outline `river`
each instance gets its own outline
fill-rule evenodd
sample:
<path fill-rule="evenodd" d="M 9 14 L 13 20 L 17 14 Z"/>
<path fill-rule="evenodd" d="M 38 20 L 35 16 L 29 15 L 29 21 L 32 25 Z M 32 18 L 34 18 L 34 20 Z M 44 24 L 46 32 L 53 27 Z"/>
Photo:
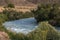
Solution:
<path fill-rule="evenodd" d="M 10 30 L 17 33 L 21 32 L 22 33 L 26 33 L 26 34 L 30 32 L 36 28 L 37 26 L 36 20 L 33 18 L 24 18 L 26 19 L 22 19 L 13 21 L 8 21 L 2 24 L 6 27 L 4 28 L 8 28 L 6 29 Z"/>
<path fill-rule="evenodd" d="M 6 29 L 10 30 L 17 33 L 22 33 L 27 34 L 32 31 L 35 30 L 35 29 L 37 26 L 36 20 L 33 18 L 24 18 L 26 19 L 21 19 L 13 21 L 8 21 L 2 24 L 6 27 L 4 28 L 8 28 Z M 56 29 L 60 31 L 60 27 L 56 27 Z"/>

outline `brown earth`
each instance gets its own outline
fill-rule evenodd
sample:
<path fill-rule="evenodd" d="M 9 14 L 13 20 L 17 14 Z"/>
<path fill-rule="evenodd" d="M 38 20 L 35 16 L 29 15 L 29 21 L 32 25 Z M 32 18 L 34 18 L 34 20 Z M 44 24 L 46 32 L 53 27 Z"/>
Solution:
<path fill-rule="evenodd" d="M 8 34 L 4 32 L 1 32 L 0 30 L 0 40 L 10 40 Z"/>
<path fill-rule="evenodd" d="M 8 4 L 9 3 L 13 3 L 13 4 L 18 6 L 22 6 L 26 5 L 24 6 L 29 5 L 27 6 L 35 5 L 39 3 L 44 3 L 44 4 L 49 3 L 53 4 L 51 3 L 60 3 L 60 0 L 0 0 L 0 6 L 3 5 L 3 6 Z"/>
<path fill-rule="evenodd" d="M 15 5 L 15 9 L 14 7 L 13 10 L 20 11 L 24 12 L 29 11 L 33 9 L 36 9 L 37 6 L 35 6 L 39 3 L 45 3 L 43 4 L 49 3 L 53 3 L 51 4 L 55 3 L 53 2 L 60 3 L 60 0 L 0 0 L 0 6 L 5 6 L 9 3 L 11 3 Z M 3 7 L 0 7 L 0 12 L 1 12 L 5 9 Z"/>

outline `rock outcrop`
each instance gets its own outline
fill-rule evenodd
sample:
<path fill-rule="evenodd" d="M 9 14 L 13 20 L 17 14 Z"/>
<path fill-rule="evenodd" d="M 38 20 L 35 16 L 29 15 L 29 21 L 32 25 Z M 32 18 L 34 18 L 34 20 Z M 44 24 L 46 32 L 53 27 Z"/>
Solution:
<path fill-rule="evenodd" d="M 0 40 L 9 40 L 9 37 L 7 33 L 3 32 L 0 31 Z"/>

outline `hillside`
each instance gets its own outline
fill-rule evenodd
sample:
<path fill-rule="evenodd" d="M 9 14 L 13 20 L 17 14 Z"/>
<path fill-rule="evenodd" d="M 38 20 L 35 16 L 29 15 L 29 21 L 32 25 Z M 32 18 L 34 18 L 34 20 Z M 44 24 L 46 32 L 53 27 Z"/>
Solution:
<path fill-rule="evenodd" d="M 33 6 L 34 4 L 25 0 L 12 0 L 14 1 L 10 0 L 12 3 L 18 6 Z"/>
<path fill-rule="evenodd" d="M 5 0 L 0 0 L 0 6 L 5 5 L 6 5 L 6 4 Z"/>
<path fill-rule="evenodd" d="M 31 5 L 29 6 L 35 5 L 39 3 L 45 3 L 43 4 L 48 3 L 55 3 L 53 2 L 58 3 L 60 3 L 60 0 L 0 0 L 0 5 L 5 5 L 9 3 L 13 3 L 15 5 L 19 6 L 24 5 L 22 6 L 29 5 L 27 6 Z"/>
<path fill-rule="evenodd" d="M 60 0 L 26 0 L 28 1 L 36 4 L 41 3 L 45 3 L 43 4 L 48 3 L 60 3 Z"/>
<path fill-rule="evenodd" d="M 55 3 L 53 2 L 60 3 L 60 0 L 55 1 L 57 0 L 0 0 L 0 6 L 5 6 L 9 3 L 11 3 L 15 5 L 15 9 L 14 10 L 26 12 L 26 11 L 30 11 L 31 9 L 35 9 L 37 6 L 37 4 L 42 3 L 46 4 L 47 3 L 53 3 L 51 4 Z M 4 9 L 0 7 L 0 12 Z"/>
<path fill-rule="evenodd" d="M 29 11 L 36 8 L 36 5 L 33 3 L 26 0 L 12 0 L 14 1 L 10 0 L 0 0 L 0 6 L 5 6 L 9 3 L 11 3 L 15 5 L 15 8 L 12 10 L 23 11 L 24 12 Z M 0 12 L 1 12 L 5 9 L 3 7 L 0 7 Z"/>
<path fill-rule="evenodd" d="M 9 3 L 11 3 L 18 6 L 29 6 L 30 5 L 31 6 L 36 4 L 33 4 L 33 3 L 26 0 L 0 0 L 0 6 L 7 5 Z"/>

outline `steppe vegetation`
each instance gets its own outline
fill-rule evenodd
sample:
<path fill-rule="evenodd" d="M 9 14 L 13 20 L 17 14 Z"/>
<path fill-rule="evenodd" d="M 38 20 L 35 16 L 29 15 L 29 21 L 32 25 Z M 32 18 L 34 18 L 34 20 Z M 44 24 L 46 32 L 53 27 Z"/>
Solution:
<path fill-rule="evenodd" d="M 30 12 L 22 13 L 24 12 L 19 12 L 12 10 L 8 9 L 10 10 L 4 10 L 4 11 L 0 13 L 0 31 L 6 31 L 4 32 L 8 33 L 9 36 L 11 40 L 60 40 L 60 32 L 53 27 L 56 26 L 60 26 L 60 9 L 58 7 L 60 6 L 55 5 L 55 4 L 51 6 L 52 5 L 47 4 L 49 5 L 42 5 L 38 6 L 37 10 L 34 10 Z M 14 33 L 9 30 L 5 29 L 2 25 L 2 23 L 6 22 L 4 21 L 9 21 L 16 20 L 24 18 L 29 18 L 30 17 L 35 17 L 37 21 L 38 23 L 39 21 L 38 26 L 35 30 L 30 33 L 26 35 L 19 33 L 18 34 Z M 50 23 L 53 22 L 53 24 Z M 55 24 L 55 22 L 56 22 L 56 23 Z M 52 25 L 53 25 L 53 26 L 52 27 Z"/>
<path fill-rule="evenodd" d="M 41 4 L 43 5 L 38 6 L 37 10 L 33 11 L 35 10 L 32 10 L 33 14 L 34 14 L 35 18 L 37 21 L 38 22 L 44 21 L 48 21 L 51 25 L 56 26 L 58 26 L 59 28 L 60 24 L 60 5 L 56 4 L 50 5 L 52 4 L 45 4 L 47 5 Z"/>

